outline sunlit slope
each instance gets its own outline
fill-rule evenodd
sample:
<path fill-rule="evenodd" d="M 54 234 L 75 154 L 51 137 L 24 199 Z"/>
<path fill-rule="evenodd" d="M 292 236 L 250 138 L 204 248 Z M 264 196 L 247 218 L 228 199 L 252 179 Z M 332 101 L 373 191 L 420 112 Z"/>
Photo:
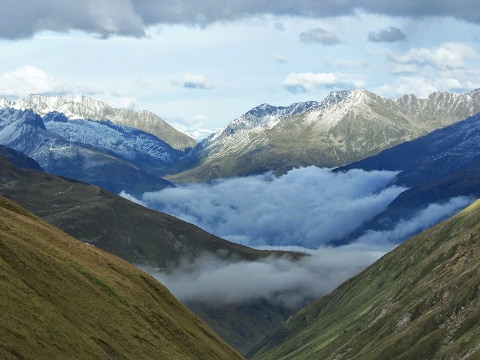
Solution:
<path fill-rule="evenodd" d="M 156 281 L 133 266 L 118 258 L 74 239 L 29 213 L 5 198 L 0 198 L 0 358 L 5 359 L 215 359 L 233 359 L 242 357 L 223 342 L 203 323 Z"/>
<path fill-rule="evenodd" d="M 456 216 L 412 238 L 355 277 L 344 283 L 329 295 L 318 300 L 292 317 L 280 328 L 261 342 L 248 356 L 257 359 L 440 359 L 480 358 L 480 344 L 480 202 L 477 201 Z"/>

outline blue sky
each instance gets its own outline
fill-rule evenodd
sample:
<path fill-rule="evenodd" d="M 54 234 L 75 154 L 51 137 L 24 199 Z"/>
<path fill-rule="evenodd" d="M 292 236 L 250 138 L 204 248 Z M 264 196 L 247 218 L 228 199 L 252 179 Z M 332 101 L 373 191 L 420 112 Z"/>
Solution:
<path fill-rule="evenodd" d="M 201 131 L 220 128 L 261 102 L 283 107 L 295 102 L 314 100 L 321 101 L 330 91 L 363 88 L 393 99 L 408 93 L 423 97 L 434 91 L 466 92 L 480 87 L 480 11 L 475 1 L 406 1 L 396 4 L 389 1 L 283 1 L 271 2 L 245 1 L 202 1 L 80 0 L 74 4 L 56 0 L 44 2 L 0 0 L 0 97 L 21 98 L 33 93 L 49 95 L 89 95 L 113 106 L 152 111 L 180 130 L 199 135 Z"/>

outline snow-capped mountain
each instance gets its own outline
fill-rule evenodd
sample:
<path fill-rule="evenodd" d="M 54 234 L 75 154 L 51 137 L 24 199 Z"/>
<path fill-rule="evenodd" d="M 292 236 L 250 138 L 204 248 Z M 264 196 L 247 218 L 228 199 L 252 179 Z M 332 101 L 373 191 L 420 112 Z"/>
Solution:
<path fill-rule="evenodd" d="M 69 119 L 78 119 L 109 120 L 116 124 L 132 127 L 151 133 L 174 148 L 180 150 L 184 151 L 195 146 L 197 142 L 187 135 L 176 130 L 158 116 L 146 110 L 136 112 L 129 109 L 119 108 L 114 108 L 101 101 L 85 96 L 74 97 L 31 95 L 26 98 L 14 101 L 6 98 L 0 99 L 0 108 L 10 107 L 16 109 L 23 110 L 30 109 L 42 116 L 55 111 L 62 113 Z"/>
<path fill-rule="evenodd" d="M 180 150 L 175 150 L 171 146 L 149 133 L 133 128 L 114 124 L 110 121 L 94 121 L 81 119 L 75 120 L 68 120 L 65 115 L 57 112 L 53 112 L 45 115 L 43 119 L 46 129 L 50 132 L 60 136 L 72 142 L 76 142 L 89 145 L 110 151 L 123 158 L 128 160 L 141 169 L 153 173 L 160 174 L 163 169 L 171 165 L 177 161 L 181 154 Z"/>
<path fill-rule="evenodd" d="M 45 115 L 45 121 L 31 110 L 17 110 L 10 108 L 0 109 L 0 144 L 22 152 L 36 160 L 45 171 L 95 184 L 117 193 L 123 190 L 134 192 L 164 188 L 170 184 L 159 176 L 162 167 L 167 167 L 176 161 L 181 153 L 150 134 L 138 130 L 115 125 L 109 122 L 96 122 L 84 120 L 68 120 L 62 114 L 54 113 Z"/>
<path fill-rule="evenodd" d="M 404 96 L 396 100 L 387 99 L 365 90 L 331 92 L 321 103 L 313 102 L 294 104 L 288 107 L 276 107 L 264 104 L 251 110 L 222 129 L 201 142 L 185 156 L 181 163 L 182 172 L 170 178 L 182 181 L 204 181 L 216 178 L 242 175 L 267 171 L 284 172 L 294 167 L 313 165 L 323 167 L 338 167 L 374 155 L 385 149 L 406 141 L 414 139 L 436 129 L 453 123 L 480 112 L 480 91 L 457 95 L 439 92 L 431 94 L 427 99 L 419 99 L 412 95 Z"/>

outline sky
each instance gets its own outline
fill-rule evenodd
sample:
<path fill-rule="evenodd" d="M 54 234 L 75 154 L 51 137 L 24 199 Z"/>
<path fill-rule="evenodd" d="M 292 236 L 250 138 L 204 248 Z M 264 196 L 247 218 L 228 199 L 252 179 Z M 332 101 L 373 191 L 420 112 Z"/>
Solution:
<path fill-rule="evenodd" d="M 392 99 L 408 93 L 424 98 L 433 91 L 466 92 L 480 87 L 480 9 L 474 0 L 417 1 L 409 0 L 398 2 L 371 0 L 320 1 L 302 0 L 257 1 L 247 0 L 200 1 L 182 0 L 149 1 L 143 0 L 80 0 L 73 2 L 60 1 L 0 0 L 0 97 L 21 98 L 33 93 L 48 95 L 87 95 L 103 101 L 112 106 L 152 111 L 178 129 L 199 139 L 214 130 L 223 127 L 255 106 L 266 103 L 276 106 L 287 106 L 293 103 L 312 100 L 321 101 L 330 91 L 363 88 Z"/>

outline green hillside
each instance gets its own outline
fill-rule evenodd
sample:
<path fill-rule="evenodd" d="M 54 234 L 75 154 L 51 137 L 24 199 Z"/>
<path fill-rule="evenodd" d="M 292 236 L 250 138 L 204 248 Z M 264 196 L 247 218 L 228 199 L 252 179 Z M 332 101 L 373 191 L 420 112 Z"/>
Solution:
<path fill-rule="evenodd" d="M 281 327 L 262 341 L 247 357 L 255 359 L 454 359 L 480 358 L 480 202 L 479 200 L 456 216 L 412 238 L 379 260 L 360 274 L 344 283 L 329 295 L 318 300 L 292 317 Z"/>
<path fill-rule="evenodd" d="M 181 304 L 161 285 L 152 278 L 128 263 L 95 247 L 80 242 L 36 217 L 5 198 L 0 198 L 0 358 L 5 359 L 228 359 L 242 358 L 239 354 L 219 339 L 217 335 Z"/>

